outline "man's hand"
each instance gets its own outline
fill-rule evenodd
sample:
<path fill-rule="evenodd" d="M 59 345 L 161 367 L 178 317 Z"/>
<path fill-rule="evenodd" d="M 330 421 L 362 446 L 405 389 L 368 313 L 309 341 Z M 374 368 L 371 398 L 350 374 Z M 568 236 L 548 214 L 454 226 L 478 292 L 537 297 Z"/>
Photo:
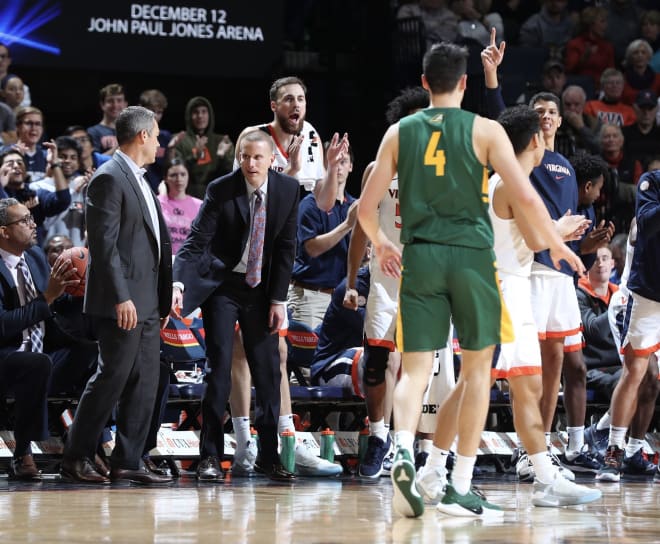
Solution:
<path fill-rule="evenodd" d="M 340 138 L 338 133 L 334 133 L 329 146 L 326 152 L 326 156 L 328 168 L 334 167 L 348 154 L 349 146 L 348 134 L 346 133 Z"/>
<path fill-rule="evenodd" d="M 163 318 L 160 318 L 160 329 L 163 330 L 167 325 L 169 321 L 169 316 L 167 316 Z"/>
<path fill-rule="evenodd" d="M 346 289 L 344 298 L 342 303 L 345 308 L 352 310 L 357 311 L 358 307 L 358 292 L 356 289 L 347 287 Z"/>
<path fill-rule="evenodd" d="M 6 164 L 0 167 L 0 186 L 4 188 L 8 185 L 9 181 L 9 176 L 13 168 L 13 167 L 7 164 Z"/>
<path fill-rule="evenodd" d="M 50 141 L 46 141 L 42 142 L 42 146 L 47 149 L 46 160 L 47 160 L 48 168 L 54 163 L 58 161 L 58 154 L 57 147 L 54 140 L 51 139 Z"/>
<path fill-rule="evenodd" d="M 586 271 L 582 260 L 572 251 L 566 245 L 562 244 L 554 248 L 550 248 L 549 253 L 555 268 L 559 270 L 561 268 L 560 261 L 564 260 L 580 277 L 584 275 Z"/>
<path fill-rule="evenodd" d="M 379 244 L 374 244 L 375 254 L 377 258 L 382 272 L 387 276 L 397 278 L 401 276 L 401 251 L 395 244 L 385 237 Z"/>
<path fill-rule="evenodd" d="M 293 136 L 287 150 L 288 158 L 289 162 L 287 174 L 294 177 L 300 170 L 302 166 L 302 144 L 304 137 L 301 133 Z"/>
<path fill-rule="evenodd" d="M 75 277 L 76 271 L 73 267 L 71 259 L 65 259 L 60 255 L 53 264 L 47 287 L 43 294 L 46 301 L 49 305 L 56 299 L 63 294 L 66 287 L 80 284 L 80 280 Z"/>
<path fill-rule="evenodd" d="M 268 315 L 268 326 L 271 334 L 276 334 L 282 327 L 284 323 L 285 317 L 285 312 L 286 304 L 271 304 Z"/>
<path fill-rule="evenodd" d="M 230 151 L 231 147 L 231 141 L 226 134 L 220 141 L 217 148 L 216 152 L 217 156 L 223 158 Z"/>
<path fill-rule="evenodd" d="M 120 329 L 129 330 L 136 328 L 137 324 L 137 311 L 131 299 L 115 305 L 115 307 L 117 318 L 117 324 Z"/>
<path fill-rule="evenodd" d="M 584 120 L 582 115 L 576 112 L 572 111 L 562 111 L 562 119 L 565 121 L 576 130 L 582 130 L 584 127 Z"/>
<path fill-rule="evenodd" d="M 615 231 L 615 227 L 612 222 L 606 223 L 602 219 L 598 226 L 593 229 L 584 238 L 580 246 L 580 252 L 583 254 L 588 254 L 595 253 L 600 248 L 608 245 Z"/>
<path fill-rule="evenodd" d="M 177 319 L 182 319 L 180 312 L 183 306 L 183 292 L 178 286 L 174 286 L 172 290 L 172 303 L 170 312 L 170 316 Z"/>
<path fill-rule="evenodd" d="M 359 199 L 357 199 L 350 205 L 345 222 L 349 229 L 352 230 L 356 223 L 357 219 L 357 215 L 358 209 Z"/>
<path fill-rule="evenodd" d="M 558 233 L 564 241 L 569 241 L 580 240 L 592 222 L 581 215 L 573 215 L 570 209 L 556 223 Z"/>
<path fill-rule="evenodd" d="M 481 51 L 481 58 L 486 80 L 486 86 L 490 88 L 494 85 L 497 80 L 497 69 L 503 60 L 506 44 L 503 40 L 498 47 L 496 43 L 496 30 L 493 26 L 491 30 L 490 39 L 490 44 L 485 49 Z M 491 85 L 488 84 L 490 80 Z"/>

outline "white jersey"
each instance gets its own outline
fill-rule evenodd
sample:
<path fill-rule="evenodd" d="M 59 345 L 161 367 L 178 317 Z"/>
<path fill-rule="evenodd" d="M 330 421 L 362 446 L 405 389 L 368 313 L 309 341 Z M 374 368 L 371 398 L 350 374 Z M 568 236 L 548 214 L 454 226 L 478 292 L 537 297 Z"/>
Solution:
<path fill-rule="evenodd" d="M 305 190 L 312 192 L 317 181 L 323 179 L 325 175 L 325 170 L 323 165 L 322 148 L 322 141 L 315 128 L 308 122 L 304 121 L 301 133 L 304 137 L 302 144 L 302 164 L 298 173 L 294 176 Z M 275 159 L 271 168 L 280 173 L 284 171 L 289 164 L 288 154 L 286 149 L 277 139 L 270 125 L 268 124 L 255 127 L 271 135 L 274 145 L 274 151 Z M 239 169 L 239 164 L 236 158 L 233 166 L 234 170 Z"/>
<path fill-rule="evenodd" d="M 503 219 L 497 216 L 493 208 L 493 197 L 496 186 L 501 182 L 501 177 L 495 173 L 489 180 L 489 213 L 494 235 L 494 249 L 496 257 L 498 273 L 503 274 L 510 274 L 525 277 L 530 277 L 534 253 L 529 249 L 517 224 L 514 219 Z"/>

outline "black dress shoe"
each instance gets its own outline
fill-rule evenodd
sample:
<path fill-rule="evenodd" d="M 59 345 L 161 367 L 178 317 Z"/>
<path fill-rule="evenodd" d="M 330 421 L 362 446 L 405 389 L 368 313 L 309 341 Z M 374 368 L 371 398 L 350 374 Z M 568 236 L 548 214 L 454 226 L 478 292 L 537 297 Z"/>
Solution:
<path fill-rule="evenodd" d="M 270 479 L 274 481 L 286 482 L 290 482 L 296 479 L 294 474 L 286 469 L 282 464 L 278 462 L 268 466 L 263 464 L 258 458 L 254 466 L 255 472 L 265 474 Z"/>
<path fill-rule="evenodd" d="M 94 466 L 97 472 L 103 476 L 109 479 L 110 473 L 109 463 L 105 457 L 97 453 L 94 458 Z"/>
<path fill-rule="evenodd" d="M 77 482 L 83 483 L 102 484 L 109 484 L 111 479 L 99 473 L 90 459 L 85 457 L 80 459 L 62 459 L 60 472 L 63 478 Z"/>
<path fill-rule="evenodd" d="M 161 485 L 173 483 L 173 478 L 170 476 L 166 476 L 155 474 L 148 470 L 144 464 L 145 463 L 140 463 L 140 467 L 137 469 L 132 469 L 112 468 L 110 477 L 113 482 L 119 483 L 126 482 L 145 485 Z"/>
<path fill-rule="evenodd" d="M 205 482 L 220 482 L 224 481 L 224 472 L 221 468 L 217 457 L 213 456 L 209 456 L 201 459 L 199 462 L 197 469 L 197 480 Z"/>
<path fill-rule="evenodd" d="M 9 466 L 9 474 L 10 478 L 20 480 L 36 480 L 41 478 L 41 472 L 37 467 L 31 454 L 26 454 L 20 457 L 12 459 Z"/>
<path fill-rule="evenodd" d="M 165 476 L 170 476 L 171 474 L 168 469 L 161 468 L 149 457 L 143 457 L 143 461 L 146 468 L 151 472 L 158 475 Z"/>

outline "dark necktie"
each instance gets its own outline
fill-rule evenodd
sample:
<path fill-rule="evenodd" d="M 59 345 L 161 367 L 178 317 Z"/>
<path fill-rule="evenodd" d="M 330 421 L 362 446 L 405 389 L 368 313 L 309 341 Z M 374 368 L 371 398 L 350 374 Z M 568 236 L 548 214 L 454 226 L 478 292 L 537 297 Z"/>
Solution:
<path fill-rule="evenodd" d="M 255 197 L 251 232 L 245 281 L 251 287 L 256 287 L 261 281 L 261 275 L 266 216 L 266 211 L 264 206 L 262 193 L 259 189 L 254 192 Z"/>
<path fill-rule="evenodd" d="M 23 286 L 23 293 L 25 297 L 25 303 L 27 304 L 36 298 L 37 296 L 36 290 L 34 285 L 25 260 L 21 258 L 18 263 L 17 268 L 21 274 Z M 29 341 L 26 347 L 26 351 L 41 353 L 43 350 L 43 336 L 40 323 L 37 323 L 28 328 Z"/>

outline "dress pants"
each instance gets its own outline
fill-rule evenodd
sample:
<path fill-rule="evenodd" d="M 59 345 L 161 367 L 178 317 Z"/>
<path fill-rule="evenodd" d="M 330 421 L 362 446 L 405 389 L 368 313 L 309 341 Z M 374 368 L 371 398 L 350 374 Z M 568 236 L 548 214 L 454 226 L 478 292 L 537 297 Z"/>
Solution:
<path fill-rule="evenodd" d="M 279 361 L 278 334 L 270 334 L 267 321 L 270 303 L 262 284 L 252 289 L 244 282 L 245 274 L 231 273 L 202 306 L 206 339 L 209 370 L 205 378 L 207 386 L 202 402 L 202 429 L 200 437 L 200 453 L 202 457 L 213 456 L 222 457 L 224 449 L 224 437 L 223 420 L 231 386 L 231 368 L 234 333 L 236 321 L 240 324 L 247 359 L 256 393 L 255 410 L 255 427 L 260 437 L 262 465 L 266 467 L 278 462 L 277 445 L 277 424 L 280 408 L 280 383 L 281 375 Z"/>
<path fill-rule="evenodd" d="M 99 342 L 99 358 L 96 372 L 89 381 L 82 396 L 65 446 L 64 457 L 68 459 L 93 458 L 103 429 L 117 405 L 115 446 L 110 459 L 113 468 L 138 470 L 154 408 L 157 390 L 160 365 L 160 354 L 159 317 L 155 308 L 149 318 L 138 323 L 136 328 L 128 331 L 119 328 L 115 319 L 94 317 L 92 323 L 94 334 Z"/>

